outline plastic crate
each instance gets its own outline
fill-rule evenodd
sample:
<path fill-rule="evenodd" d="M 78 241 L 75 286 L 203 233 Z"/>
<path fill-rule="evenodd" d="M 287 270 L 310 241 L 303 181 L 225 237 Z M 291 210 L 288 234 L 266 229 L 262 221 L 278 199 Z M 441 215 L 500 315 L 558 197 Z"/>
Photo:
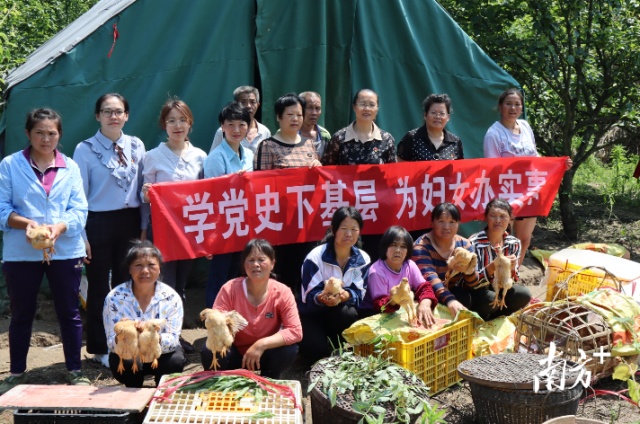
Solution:
<path fill-rule="evenodd" d="M 390 361 L 416 374 L 429 388 L 430 395 L 437 393 L 460 381 L 457 371 L 457 367 L 461 362 L 472 358 L 472 339 L 474 332 L 474 322 L 470 319 L 465 319 L 445 328 L 411 342 L 395 342 L 389 345 L 387 349 Z M 368 356 L 380 353 L 370 344 L 354 346 L 355 353 L 361 356 Z"/>
<path fill-rule="evenodd" d="M 135 413 L 124 411 L 89 411 L 80 409 L 78 410 L 57 410 L 19 409 L 14 412 L 14 424 L 54 424 L 69 423 L 80 424 L 84 423 L 89 424 L 113 424 L 117 423 L 128 424 L 134 424 L 139 422 L 139 413 Z"/>
<path fill-rule="evenodd" d="M 230 392 L 223 396 L 221 392 L 203 391 L 181 391 L 172 393 L 170 398 L 172 402 L 153 400 L 144 419 L 144 424 L 174 423 L 195 424 L 259 424 L 263 423 L 276 424 L 303 424 L 301 411 L 294 406 L 290 399 L 279 395 L 270 394 L 264 397 L 260 403 L 256 403 L 253 395 L 246 394 L 237 400 L 233 400 L 238 392 Z M 293 388 L 298 405 L 302 405 L 302 395 L 300 383 L 296 381 L 285 381 Z M 247 417 L 263 411 L 271 411 L 275 417 L 250 421 Z M 160 396 L 164 393 L 165 389 L 158 389 L 154 396 Z M 162 384 L 168 376 L 163 376 L 161 382 Z"/>
<path fill-rule="evenodd" d="M 608 281 L 604 281 L 604 273 L 597 274 L 591 270 L 584 270 L 578 274 L 574 275 L 568 283 L 568 290 L 562 289 L 556 286 L 567 278 L 573 273 L 583 268 L 583 267 L 567 263 L 563 264 L 563 269 L 556 277 L 553 282 L 549 282 L 546 299 L 547 303 L 555 300 L 561 300 L 567 298 L 567 296 L 576 296 L 589 293 L 601 287 L 615 287 L 614 283 Z M 555 294 L 559 292 L 557 296 Z"/>

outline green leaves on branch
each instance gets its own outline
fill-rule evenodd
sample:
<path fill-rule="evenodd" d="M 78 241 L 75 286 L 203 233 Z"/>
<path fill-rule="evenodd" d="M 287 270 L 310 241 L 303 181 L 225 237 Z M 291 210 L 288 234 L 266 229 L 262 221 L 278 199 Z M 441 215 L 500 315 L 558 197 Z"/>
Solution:
<path fill-rule="evenodd" d="M 640 135 L 638 115 L 640 111 L 640 57 L 637 53 L 640 48 L 640 5 L 639 1 L 607 0 L 439 0 L 453 18 L 486 53 L 517 80 L 526 91 L 527 117 L 534 131 L 538 148 L 546 156 L 572 155 L 575 170 L 596 151 L 614 144 L 623 144 Z M 571 225 L 573 209 L 562 207 L 566 234 L 572 239 L 576 237 L 577 227 Z M 571 146 L 574 138 L 584 140 L 576 146 Z M 572 190 L 571 182 L 567 181 L 568 189 Z"/>
<path fill-rule="evenodd" d="M 0 79 L 2 79 L 0 87 L 0 97 L 4 92 L 4 79 L 9 72 L 22 64 L 31 53 L 97 3 L 98 0 L 3 0 L 0 4 Z"/>

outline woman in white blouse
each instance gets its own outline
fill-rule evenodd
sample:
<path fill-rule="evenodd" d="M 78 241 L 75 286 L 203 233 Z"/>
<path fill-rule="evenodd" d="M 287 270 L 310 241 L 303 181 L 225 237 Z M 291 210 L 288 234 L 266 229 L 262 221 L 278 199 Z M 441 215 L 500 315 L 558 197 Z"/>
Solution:
<path fill-rule="evenodd" d="M 190 143 L 188 135 L 192 131 L 193 119 L 192 112 L 184 102 L 175 97 L 167 100 L 162 109 L 159 120 L 159 126 L 167 132 L 168 138 L 166 142 L 162 142 L 155 148 L 147 152 L 144 163 L 142 195 L 144 202 L 149 203 L 148 191 L 152 184 L 165 182 L 198 180 L 203 178 L 203 162 L 207 155 L 204 151 L 195 147 Z M 165 262 L 162 269 L 163 282 L 173 288 L 183 300 L 184 298 L 184 288 L 192 259 Z M 152 241 L 153 237 L 151 224 L 149 225 L 148 238 Z M 189 346 L 183 346 L 188 352 Z"/>
<path fill-rule="evenodd" d="M 511 88 L 502 93 L 498 100 L 498 109 L 500 113 L 500 120 L 495 122 L 486 133 L 484 140 L 484 158 L 507 157 L 538 157 L 533 131 L 527 121 L 519 118 L 523 110 L 524 98 L 522 92 L 515 88 Z M 522 242 L 522 249 L 518 264 L 521 265 L 530 242 L 537 218 L 536 216 L 520 216 L 515 218 L 514 236 Z M 569 157 L 566 162 L 566 169 L 571 168 L 572 162 Z"/>

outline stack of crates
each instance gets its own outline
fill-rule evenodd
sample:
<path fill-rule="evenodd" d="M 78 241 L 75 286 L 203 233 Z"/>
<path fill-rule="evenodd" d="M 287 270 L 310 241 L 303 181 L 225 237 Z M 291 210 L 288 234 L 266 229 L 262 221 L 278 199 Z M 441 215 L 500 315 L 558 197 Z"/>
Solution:
<path fill-rule="evenodd" d="M 236 400 L 237 392 L 229 392 L 224 395 L 220 392 L 206 391 L 176 391 L 170 397 L 171 402 L 157 399 L 167 389 L 158 389 L 144 420 L 144 424 L 174 423 L 195 424 L 258 424 L 262 423 L 277 424 L 303 424 L 302 414 L 289 398 L 278 395 L 270 394 L 257 403 L 253 395 L 245 394 Z M 301 406 L 302 398 L 301 387 L 299 381 L 285 381 L 280 384 L 286 384 L 293 388 L 297 404 Z M 247 417 L 266 411 L 273 413 L 275 417 L 256 420 L 251 420 Z M 163 376 L 161 384 L 166 380 L 168 376 Z"/>
<path fill-rule="evenodd" d="M 384 356 L 388 355 L 390 361 L 416 374 L 429 388 L 430 395 L 437 393 L 453 385 L 460 380 L 457 373 L 457 368 L 460 363 L 472 357 L 472 342 L 474 331 L 474 323 L 472 319 L 465 319 L 411 342 L 395 342 L 386 346 Z M 370 344 L 354 346 L 355 353 L 361 356 L 368 356 L 381 354 Z"/>

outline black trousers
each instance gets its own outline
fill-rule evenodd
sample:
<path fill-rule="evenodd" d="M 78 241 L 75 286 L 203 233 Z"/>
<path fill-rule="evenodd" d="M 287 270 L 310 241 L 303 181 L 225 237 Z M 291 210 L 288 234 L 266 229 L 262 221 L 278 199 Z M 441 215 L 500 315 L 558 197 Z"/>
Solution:
<path fill-rule="evenodd" d="M 298 243 L 274 246 L 276 254 L 276 261 L 273 272 L 277 275 L 279 281 L 291 288 L 295 296 L 300 293 L 301 287 L 302 266 L 307 254 L 318 244 L 315 242 L 306 242 L 302 243 Z"/>
<path fill-rule="evenodd" d="M 488 321 L 503 316 L 508 316 L 525 307 L 530 301 L 532 296 L 528 288 L 520 285 L 515 284 L 507 292 L 505 298 L 506 307 L 501 309 L 490 304 L 495 300 L 496 294 L 491 286 L 486 286 L 476 290 L 471 289 L 467 290 L 461 287 L 455 287 L 449 290 L 456 298 L 461 303 L 470 310 L 478 313 L 483 320 Z"/>
<path fill-rule="evenodd" d="M 109 283 L 109 272 L 111 271 L 113 288 L 131 278 L 128 271 L 124 266 L 124 260 L 127 252 L 131 245 L 130 241 L 140 237 L 141 232 L 140 225 L 141 221 L 139 208 L 130 208 L 104 212 L 95 212 L 89 211 L 86 226 L 87 237 L 91 248 L 92 259 L 86 266 L 86 273 L 88 281 L 87 300 L 86 304 L 87 314 L 87 324 L 86 328 L 87 340 L 87 352 L 94 354 L 107 354 L 108 350 L 102 315 L 105 299 L 110 290 Z"/>
<path fill-rule="evenodd" d="M 362 244 L 362 248 L 370 257 L 371 263 L 375 263 L 379 258 L 379 247 L 383 234 L 371 234 L 369 235 L 364 235 L 360 236 Z"/>
<path fill-rule="evenodd" d="M 303 330 L 303 339 L 298 344 L 301 352 L 304 357 L 313 362 L 330 355 L 331 351 L 331 344 L 337 350 L 339 343 L 346 343 L 341 333 L 359 319 L 357 310 L 354 306 L 350 306 L 345 303 L 341 303 L 336 306 L 323 308 L 319 310 L 311 309 L 298 302 L 298 306 Z"/>
<path fill-rule="evenodd" d="M 145 375 L 154 375 L 156 386 L 158 385 L 162 376 L 167 374 L 183 372 L 185 361 L 184 350 L 179 344 L 175 351 L 162 354 L 158 360 L 158 366 L 155 370 L 151 367 L 152 363 L 142 363 L 138 358 L 138 371 L 134 374 L 131 369 L 134 360 L 123 360 L 125 371 L 121 374 L 117 371 L 120 361 L 120 357 L 114 353 L 109 353 L 109 364 L 114 378 L 119 382 L 127 387 L 138 388 L 143 386 Z"/>
<path fill-rule="evenodd" d="M 268 377 L 274 379 L 279 379 L 282 372 L 290 368 L 294 361 L 298 351 L 298 346 L 294 344 L 292 345 L 287 345 L 276 348 L 265 350 L 260 359 L 260 364 L 261 376 Z M 232 345 L 224 358 L 220 357 L 219 352 L 217 355 L 219 365 L 217 370 L 233 370 L 241 368 L 243 356 L 238 350 L 235 345 Z M 201 349 L 200 353 L 202 365 L 205 370 L 212 370 L 213 352 L 207 348 L 205 343 Z"/>

